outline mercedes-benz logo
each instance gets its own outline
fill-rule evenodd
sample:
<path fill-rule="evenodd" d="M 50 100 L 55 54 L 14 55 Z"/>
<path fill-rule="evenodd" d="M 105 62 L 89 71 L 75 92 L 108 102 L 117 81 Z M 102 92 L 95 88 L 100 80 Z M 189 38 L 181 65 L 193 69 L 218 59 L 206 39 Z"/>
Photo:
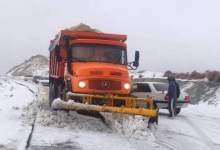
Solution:
<path fill-rule="evenodd" d="M 101 83 L 101 87 L 105 89 L 109 88 L 110 86 L 110 81 L 102 81 Z"/>

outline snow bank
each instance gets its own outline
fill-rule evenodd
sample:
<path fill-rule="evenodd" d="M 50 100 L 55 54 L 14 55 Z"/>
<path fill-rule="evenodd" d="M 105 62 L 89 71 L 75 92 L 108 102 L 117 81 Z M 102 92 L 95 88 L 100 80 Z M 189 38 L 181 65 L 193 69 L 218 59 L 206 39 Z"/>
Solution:
<path fill-rule="evenodd" d="M 154 141 L 154 137 L 150 129 L 147 129 L 147 120 L 142 120 L 144 119 L 136 115 L 134 118 L 127 115 L 123 116 L 124 115 L 113 115 L 106 118 L 114 117 L 117 125 L 114 127 L 110 127 L 110 123 L 109 125 L 108 122 L 103 122 L 102 119 L 79 114 L 74 111 L 53 111 L 49 108 L 48 103 L 48 92 L 45 87 L 40 88 L 38 102 L 30 104 L 27 108 L 27 112 L 35 112 L 31 109 L 37 109 L 37 116 L 34 133 L 32 139 L 30 148 L 37 149 L 45 148 L 46 149 L 53 148 L 53 146 L 63 149 L 68 146 L 72 148 L 77 147 L 80 149 L 97 150 L 107 149 L 112 150 L 116 149 L 131 150 L 135 149 L 137 143 L 142 148 L 146 146 L 147 142 L 152 145 L 150 141 Z M 35 113 L 29 113 L 29 120 L 31 120 L 31 116 Z M 111 113 L 106 113 L 103 116 L 109 115 Z M 141 146 L 139 142 L 143 143 Z M 44 136 L 41 135 L 44 134 Z"/>
<path fill-rule="evenodd" d="M 150 78 L 162 78 L 163 77 L 163 73 L 159 72 L 153 72 L 147 71 L 143 73 L 142 72 L 143 77 Z"/>
<path fill-rule="evenodd" d="M 189 112 L 191 112 L 200 116 L 209 117 L 216 118 L 220 119 L 220 105 L 219 103 L 215 104 L 209 104 L 209 102 L 202 102 L 196 105 L 189 105 L 189 107 L 187 108 Z M 219 99 L 217 100 L 220 100 L 220 96 Z"/>
<path fill-rule="evenodd" d="M 159 72 L 145 71 L 141 72 L 130 72 L 130 76 L 133 76 L 133 78 L 166 78 L 164 77 L 163 77 L 163 73 Z"/>
<path fill-rule="evenodd" d="M 140 139 L 150 140 L 154 140 L 154 137 L 152 131 L 148 128 L 148 119 L 150 118 L 146 118 L 141 116 L 133 116 L 124 114 L 110 113 L 102 113 L 100 114 L 104 117 L 104 121 L 103 122 L 103 118 L 97 118 L 89 116 L 78 114 L 77 112 L 73 111 L 61 111 L 63 110 L 53 111 L 51 110 L 48 105 L 48 92 L 44 93 L 43 95 L 41 90 L 40 93 L 40 98 L 38 98 L 38 108 L 37 121 L 36 119 L 37 124 L 41 125 L 45 127 L 49 127 L 66 128 L 77 131 L 86 131 L 103 132 L 107 133 L 111 132 L 118 133 L 121 135 L 131 138 Z"/>
<path fill-rule="evenodd" d="M 190 105 L 188 106 L 190 107 L 186 108 L 188 112 L 194 113 L 208 117 L 219 117 L 220 119 L 220 86 L 210 84 L 202 82 L 188 82 L 188 83 L 184 85 L 181 92 L 186 93 L 190 93 L 187 95 L 189 95 L 194 99 L 192 100 L 197 99 L 197 102 L 199 102 L 195 105 Z"/>
<path fill-rule="evenodd" d="M 101 119 L 102 118 L 97 118 L 83 115 L 76 113 L 78 112 L 72 111 L 61 111 L 63 110 L 54 111 L 49 108 L 48 101 L 48 91 L 45 87 L 41 87 L 38 89 L 40 89 L 37 103 L 33 103 L 29 105 L 30 106 L 26 108 L 27 110 L 27 120 L 31 118 L 31 116 L 35 114 L 30 112 L 36 112 L 36 110 L 33 109 L 37 109 L 37 119 L 36 122 L 40 125 L 47 127 L 67 128 L 73 130 L 86 130 L 98 132 L 103 132 L 101 131 L 109 132 L 110 130 Z"/>
<path fill-rule="evenodd" d="M 154 140 L 155 140 L 152 130 L 151 131 L 148 127 L 148 122 L 149 118 L 141 116 L 136 115 L 136 116 L 129 115 L 116 113 L 102 113 L 104 112 L 100 113 L 104 116 L 106 122 L 110 128 L 114 131 L 122 134 L 126 136 L 127 137 L 138 139 L 144 139 L 149 141 Z"/>
<path fill-rule="evenodd" d="M 38 76 L 45 77 L 49 77 L 49 70 L 48 66 L 42 66 L 41 68 L 34 71 L 33 72 L 33 76 Z"/>
<path fill-rule="evenodd" d="M 24 148 L 28 136 L 30 131 L 30 126 L 26 125 L 21 121 L 23 109 L 27 104 L 35 99 L 35 97 L 31 91 L 25 86 L 17 83 L 13 80 L 5 77 L 0 77 L 0 130 L 0 149 L 15 149 Z"/>
<path fill-rule="evenodd" d="M 96 118 L 83 115 L 81 115 L 73 111 L 68 111 L 70 112 L 64 111 L 55 111 L 41 110 L 38 114 L 37 119 L 37 123 L 38 123 L 44 126 L 51 126 L 61 128 L 67 128 L 75 130 L 83 130 L 98 131 L 102 132 L 103 131 L 109 131 L 109 128 L 104 124 L 100 118 Z"/>
<path fill-rule="evenodd" d="M 193 82 L 189 82 L 187 83 L 182 86 L 181 87 L 181 93 L 184 95 L 188 95 L 187 90 L 191 88 L 194 84 Z"/>

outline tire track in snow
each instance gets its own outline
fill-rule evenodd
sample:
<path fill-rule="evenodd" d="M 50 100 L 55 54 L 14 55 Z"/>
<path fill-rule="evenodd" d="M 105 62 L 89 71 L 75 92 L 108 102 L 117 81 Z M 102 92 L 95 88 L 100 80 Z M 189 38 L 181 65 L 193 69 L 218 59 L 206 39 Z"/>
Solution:
<path fill-rule="evenodd" d="M 184 116 L 181 117 L 194 129 L 194 130 L 199 136 L 202 141 L 208 146 L 210 150 L 212 150 L 216 149 L 213 142 L 212 141 L 198 126 L 192 121 L 188 118 Z"/>
<path fill-rule="evenodd" d="M 27 138 L 25 148 L 27 150 L 29 149 L 33 133 L 34 133 L 35 121 L 36 123 L 37 115 L 38 114 L 37 112 L 34 116 L 34 119 L 32 124 L 31 125 L 31 130 Z M 34 95 L 35 99 L 33 100 L 38 100 L 39 91 L 39 87 L 38 86 L 37 91 L 32 90 L 29 86 L 19 82 L 15 80 L 14 79 L 15 84 L 16 82 L 17 84 L 22 86 L 26 88 Z"/>
<path fill-rule="evenodd" d="M 36 92 L 33 90 L 27 85 L 21 83 L 17 81 L 13 81 L 16 83 L 27 88 L 33 95 L 34 93 L 35 98 L 39 92 L 38 93 L 39 90 Z"/>
<path fill-rule="evenodd" d="M 45 141 L 46 140 L 44 138 L 40 138 L 41 143 L 40 144 L 35 141 L 37 136 L 38 138 L 40 133 L 42 136 L 43 134 L 42 130 L 47 133 L 44 133 L 46 138 L 48 133 L 52 135 L 54 134 L 54 132 L 50 132 L 50 128 L 49 126 L 45 127 L 40 125 L 39 122 L 40 122 L 39 119 L 41 116 L 41 110 L 44 109 L 50 111 L 51 111 L 51 108 L 49 107 L 49 103 L 46 103 L 48 105 L 46 105 L 43 103 L 42 103 L 42 99 L 47 100 L 46 102 L 48 101 L 48 92 L 46 88 L 44 86 L 38 85 L 38 88 L 36 94 L 37 106 L 38 104 L 37 112 L 34 117 L 35 120 L 34 121 L 32 125 L 32 129 L 29 138 L 29 142 L 27 142 L 27 145 L 26 150 L 67 150 L 80 150 L 81 148 L 79 144 L 71 139 L 72 140 L 57 141 L 51 142 L 50 140 L 52 139 L 47 139 L 46 141 L 48 142 L 44 143 Z M 54 128 L 52 127 L 51 127 L 52 129 Z M 46 128 L 48 127 L 49 129 Z M 40 104 L 41 102 L 42 104 Z M 38 139 L 39 141 L 39 138 Z"/>
<path fill-rule="evenodd" d="M 200 131 L 195 131 L 191 124 L 188 123 L 185 118 L 188 116 L 182 116 L 182 115 L 172 120 L 169 118 L 164 116 L 160 116 L 163 118 L 161 118 L 163 122 L 160 124 L 158 129 L 155 133 L 156 139 L 157 141 L 155 142 L 167 150 L 182 150 L 189 149 L 198 150 L 203 149 L 210 150 L 208 149 L 215 150 L 216 150 L 217 146 L 213 145 L 210 139 L 206 139 L 206 141 L 205 143 L 204 141 L 205 139 L 201 139 L 202 136 L 200 134 L 196 133 Z"/>
<path fill-rule="evenodd" d="M 178 149 L 174 146 L 176 145 L 171 144 L 171 143 L 164 140 L 158 140 L 157 143 L 163 146 L 169 150 L 176 150 Z"/>

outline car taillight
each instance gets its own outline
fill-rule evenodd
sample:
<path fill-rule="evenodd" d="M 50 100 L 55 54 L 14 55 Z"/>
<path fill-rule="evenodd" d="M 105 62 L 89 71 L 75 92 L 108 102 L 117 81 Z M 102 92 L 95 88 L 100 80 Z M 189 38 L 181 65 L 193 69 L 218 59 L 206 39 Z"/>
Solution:
<path fill-rule="evenodd" d="M 165 98 L 165 100 L 169 100 L 169 96 L 165 96 L 164 100 Z"/>
<path fill-rule="evenodd" d="M 190 96 L 185 96 L 184 99 L 184 101 L 189 101 L 190 100 Z"/>

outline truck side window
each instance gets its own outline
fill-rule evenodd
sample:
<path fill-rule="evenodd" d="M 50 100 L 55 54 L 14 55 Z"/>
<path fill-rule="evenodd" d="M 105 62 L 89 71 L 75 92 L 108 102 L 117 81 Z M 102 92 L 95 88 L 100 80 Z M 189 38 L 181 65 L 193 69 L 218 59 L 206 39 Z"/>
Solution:
<path fill-rule="evenodd" d="M 151 92 L 151 90 L 148 84 L 137 84 L 137 87 L 136 92 Z"/>

